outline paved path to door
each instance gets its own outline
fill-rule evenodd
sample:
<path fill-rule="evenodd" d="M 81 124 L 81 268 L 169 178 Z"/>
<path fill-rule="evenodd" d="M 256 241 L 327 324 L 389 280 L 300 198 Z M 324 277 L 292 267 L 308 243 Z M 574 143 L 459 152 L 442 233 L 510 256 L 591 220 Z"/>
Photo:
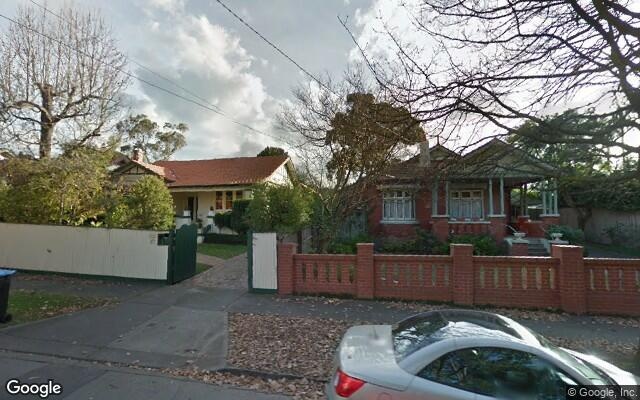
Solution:
<path fill-rule="evenodd" d="M 197 287 L 216 288 L 237 289 L 246 291 L 248 287 L 248 280 L 247 257 L 246 253 L 226 260 L 224 260 L 214 257 L 198 254 L 198 261 L 212 266 L 211 268 L 191 279 L 189 283 Z"/>

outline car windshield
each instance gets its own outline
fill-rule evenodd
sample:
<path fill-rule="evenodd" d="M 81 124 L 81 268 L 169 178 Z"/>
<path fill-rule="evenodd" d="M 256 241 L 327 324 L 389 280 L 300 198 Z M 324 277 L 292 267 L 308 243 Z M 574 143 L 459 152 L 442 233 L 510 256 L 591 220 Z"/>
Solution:
<path fill-rule="evenodd" d="M 533 335 L 534 335 L 541 345 L 555 353 L 563 361 L 581 373 L 585 377 L 595 384 L 615 385 L 616 383 L 605 373 L 590 363 L 575 356 L 554 344 L 543 336 L 527 328 L 526 329 Z"/>

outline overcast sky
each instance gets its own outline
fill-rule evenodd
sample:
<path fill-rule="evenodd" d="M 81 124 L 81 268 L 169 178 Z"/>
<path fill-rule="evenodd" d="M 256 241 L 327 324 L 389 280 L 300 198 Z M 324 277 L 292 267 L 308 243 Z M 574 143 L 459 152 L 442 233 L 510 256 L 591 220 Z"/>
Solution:
<path fill-rule="evenodd" d="M 112 26 L 122 50 L 131 58 L 170 78 L 216 105 L 231 117 L 267 133 L 274 133 L 274 116 L 279 112 L 282 102 L 291 98 L 291 88 L 308 80 L 299 70 L 243 25 L 214 0 L 119 0 L 103 1 L 77 0 L 72 3 L 62 0 L 48 0 L 47 7 L 56 8 L 65 3 L 84 8 L 100 8 L 105 18 Z M 275 43 L 314 75 L 325 73 L 340 75 L 353 60 L 356 53 L 350 38 L 336 17 L 348 18 L 349 24 L 360 40 L 375 46 L 376 17 L 391 13 L 397 8 L 397 0 L 223 0 L 229 7 L 235 10 L 260 32 Z M 272 139 L 255 134 L 223 117 L 138 82 L 134 82 L 128 92 L 133 113 L 146 113 L 157 121 L 186 122 L 190 128 L 187 139 L 187 146 L 175 155 L 175 159 L 193 159 L 244 155 L 253 156 L 267 144 L 275 144 Z M 131 63 L 130 69 L 139 76 L 172 90 L 181 90 Z M 33 5 L 27 0 L 3 0 L 0 4 L 0 13 L 13 17 L 19 5 Z M 2 20 L 0 28 L 8 23 Z M 43 4 L 45 0 L 34 0 Z"/>

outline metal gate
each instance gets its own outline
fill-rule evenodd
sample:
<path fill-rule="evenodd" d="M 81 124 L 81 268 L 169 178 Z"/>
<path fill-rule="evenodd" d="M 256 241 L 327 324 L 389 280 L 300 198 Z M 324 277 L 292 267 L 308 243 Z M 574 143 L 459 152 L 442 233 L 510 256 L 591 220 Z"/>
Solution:
<path fill-rule="evenodd" d="M 197 233 L 197 225 L 196 224 L 185 225 L 176 230 L 172 230 L 169 234 L 168 259 L 168 269 L 167 280 L 169 284 L 173 284 L 194 276 L 196 272 Z"/>
<path fill-rule="evenodd" d="M 277 258 L 276 243 L 277 245 L 276 233 L 252 233 L 248 242 L 249 286 L 250 291 L 255 292 L 275 292 L 277 289 Z"/>

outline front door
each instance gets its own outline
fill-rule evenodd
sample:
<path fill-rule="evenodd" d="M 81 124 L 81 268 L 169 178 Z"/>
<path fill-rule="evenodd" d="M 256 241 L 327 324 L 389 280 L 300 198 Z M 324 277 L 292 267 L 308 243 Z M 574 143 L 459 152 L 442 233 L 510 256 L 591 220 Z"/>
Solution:
<path fill-rule="evenodd" d="M 196 218 L 197 208 L 197 197 L 195 197 L 189 196 L 187 202 L 188 202 L 187 207 L 187 208 L 190 212 L 192 222 L 193 220 L 194 222 Z"/>

